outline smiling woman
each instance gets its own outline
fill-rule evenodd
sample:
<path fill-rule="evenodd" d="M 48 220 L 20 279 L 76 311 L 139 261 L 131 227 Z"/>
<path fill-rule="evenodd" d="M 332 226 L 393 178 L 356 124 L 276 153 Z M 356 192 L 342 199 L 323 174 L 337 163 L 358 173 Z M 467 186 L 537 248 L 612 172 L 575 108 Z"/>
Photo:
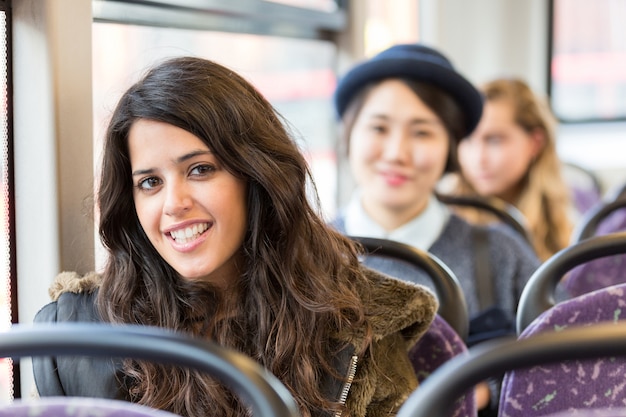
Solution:
<path fill-rule="evenodd" d="M 425 287 L 392 279 L 360 266 L 356 245 L 327 226 L 308 196 L 311 177 L 306 161 L 269 102 L 245 80 L 230 69 L 202 58 L 182 57 L 161 62 L 125 92 L 114 111 L 106 134 L 98 195 L 101 240 L 109 255 L 103 274 L 60 274 L 52 290 L 54 300 L 37 314 L 36 321 L 98 321 L 159 326 L 210 339 L 252 357 L 277 376 L 292 393 L 304 417 L 348 414 L 355 417 L 396 411 L 418 382 L 407 353 L 432 322 L 438 303 Z M 105 361 L 42 358 L 33 360 L 37 389 L 41 395 L 93 396 L 125 399 L 187 416 L 213 415 L 248 416 L 245 406 L 224 387 L 196 373 L 133 361 Z"/>
<path fill-rule="evenodd" d="M 243 243 L 246 231 L 246 182 L 230 173 L 219 161 L 202 140 L 181 128 L 165 123 L 141 118 L 133 124 L 129 132 L 128 145 L 134 185 L 133 196 L 138 219 L 149 240 L 161 257 L 185 279 L 205 281 L 222 288 L 228 287 L 234 277 L 238 277 L 242 265 L 240 248 Z"/>

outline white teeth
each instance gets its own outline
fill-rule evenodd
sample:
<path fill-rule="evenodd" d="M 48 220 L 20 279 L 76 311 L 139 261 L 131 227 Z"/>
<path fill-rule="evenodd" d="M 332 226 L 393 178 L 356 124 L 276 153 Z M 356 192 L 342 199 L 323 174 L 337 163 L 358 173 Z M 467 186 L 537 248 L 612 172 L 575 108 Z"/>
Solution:
<path fill-rule="evenodd" d="M 184 229 L 181 229 L 170 232 L 171 237 L 178 243 L 183 244 L 195 239 L 209 227 L 208 223 L 203 223 L 201 224 L 196 224 L 191 227 L 188 227 Z"/>

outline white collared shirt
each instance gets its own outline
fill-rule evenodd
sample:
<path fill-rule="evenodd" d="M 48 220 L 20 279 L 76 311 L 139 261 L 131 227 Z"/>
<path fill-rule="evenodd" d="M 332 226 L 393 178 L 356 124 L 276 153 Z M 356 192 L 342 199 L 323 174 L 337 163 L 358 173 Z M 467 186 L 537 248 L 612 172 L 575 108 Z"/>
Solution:
<path fill-rule="evenodd" d="M 407 223 L 391 231 L 387 231 L 372 219 L 363 208 L 361 201 L 361 194 L 358 189 L 353 194 L 344 211 L 346 235 L 380 238 L 388 239 L 404 243 L 423 250 L 428 250 L 439 237 L 448 221 L 450 214 L 450 210 L 433 195 L 430 196 L 427 206 L 420 214 Z"/>

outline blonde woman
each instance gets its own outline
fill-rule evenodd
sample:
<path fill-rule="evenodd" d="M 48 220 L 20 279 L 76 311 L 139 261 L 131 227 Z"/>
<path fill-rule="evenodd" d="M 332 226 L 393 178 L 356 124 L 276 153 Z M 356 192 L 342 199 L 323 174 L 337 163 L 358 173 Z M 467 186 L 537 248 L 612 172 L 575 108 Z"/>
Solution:
<path fill-rule="evenodd" d="M 543 261 L 568 244 L 575 214 L 569 189 L 562 176 L 562 165 L 557 154 L 555 142 L 555 121 L 548 107 L 529 87 L 524 81 L 517 79 L 496 79 L 482 86 L 485 102 L 481 120 L 472 134 L 460 142 L 458 149 L 460 172 L 458 176 L 457 191 L 462 194 L 477 194 L 482 196 L 499 198 L 517 207 L 524 215 L 533 240 L 534 250 Z"/>

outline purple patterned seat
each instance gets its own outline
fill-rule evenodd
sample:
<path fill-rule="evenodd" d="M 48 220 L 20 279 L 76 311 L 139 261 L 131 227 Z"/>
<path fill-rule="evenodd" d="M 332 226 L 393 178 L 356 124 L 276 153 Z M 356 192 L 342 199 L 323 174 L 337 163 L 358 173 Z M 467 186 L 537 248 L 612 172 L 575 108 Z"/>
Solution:
<path fill-rule="evenodd" d="M 587 409 L 582 411 L 575 414 L 576 417 L 626 417 L 626 408 L 615 408 L 613 409 Z M 560 412 L 546 416 L 547 417 L 572 417 L 572 414 L 569 410 L 564 412 Z"/>
<path fill-rule="evenodd" d="M 178 415 L 144 406 L 123 401 L 94 398 L 76 397 L 47 397 L 30 400 L 17 400 L 0 408 L 0 417 L 178 417 Z"/>
<path fill-rule="evenodd" d="M 579 213 L 583 214 L 592 208 L 601 200 L 601 195 L 599 191 L 594 188 L 584 188 L 576 186 L 572 186 L 570 189 L 575 208 L 576 208 Z"/>
<path fill-rule="evenodd" d="M 626 407 L 626 362 L 624 358 L 603 357 L 595 360 L 576 360 L 512 371 L 506 374 L 503 380 L 500 403 L 499 417 L 533 417 L 544 416 L 563 411 L 570 411 L 591 408 L 605 408 Z M 626 317 L 626 284 L 620 284 L 585 294 L 557 304 L 537 317 L 520 335 L 520 339 L 531 338 L 535 335 L 545 332 L 558 332 L 570 327 L 589 326 L 603 322 L 616 323 Z"/>
<path fill-rule="evenodd" d="M 467 354 L 467 347 L 460 337 L 445 320 L 436 314 L 435 319 L 425 334 L 411 350 L 409 355 L 419 381 L 421 383 L 438 368 L 445 362 L 458 355 Z M 454 407 L 454 411 L 451 417 L 467 417 L 476 415 L 476 406 L 475 397 L 472 392 L 461 397 L 457 400 Z"/>
<path fill-rule="evenodd" d="M 571 271 L 563 281 L 562 286 L 568 296 L 575 297 L 591 291 L 605 287 L 622 283 L 626 283 L 626 255 L 619 254 L 602 258 L 586 263 L 575 268 Z M 614 212 L 608 216 L 598 225 L 594 233 L 596 235 L 603 235 L 614 232 L 626 230 L 626 209 L 622 208 Z"/>
<path fill-rule="evenodd" d="M 562 175 L 570 191 L 575 208 L 578 213 L 584 214 L 596 204 L 600 202 L 604 191 L 601 181 L 594 172 L 583 166 L 573 162 L 567 161 L 562 163 Z"/>

